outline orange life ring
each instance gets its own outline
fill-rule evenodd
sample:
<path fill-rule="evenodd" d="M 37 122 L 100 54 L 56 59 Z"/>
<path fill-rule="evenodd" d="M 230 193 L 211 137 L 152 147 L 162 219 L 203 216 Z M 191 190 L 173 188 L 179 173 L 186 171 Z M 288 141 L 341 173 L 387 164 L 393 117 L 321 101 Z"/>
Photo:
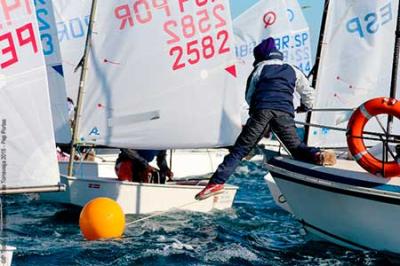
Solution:
<path fill-rule="evenodd" d="M 369 153 L 362 137 L 365 125 L 367 124 L 368 120 L 374 116 L 381 114 L 388 114 L 400 119 L 400 102 L 395 99 L 391 98 L 379 97 L 381 98 L 375 98 L 364 103 L 353 113 L 349 121 L 346 134 L 348 146 L 351 153 L 360 166 L 361 166 L 370 173 L 380 176 L 387 177 L 400 176 L 400 165 L 397 161 L 386 162 L 384 163 L 376 158 L 371 154 Z"/>

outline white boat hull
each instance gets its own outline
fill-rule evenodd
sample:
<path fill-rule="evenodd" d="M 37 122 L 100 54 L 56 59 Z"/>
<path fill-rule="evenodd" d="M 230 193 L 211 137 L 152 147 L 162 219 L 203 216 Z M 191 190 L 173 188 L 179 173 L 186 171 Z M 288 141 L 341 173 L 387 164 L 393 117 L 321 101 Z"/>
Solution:
<path fill-rule="evenodd" d="M 224 193 L 207 199 L 202 201 L 196 201 L 194 197 L 204 186 L 206 182 L 202 182 L 202 185 L 188 185 L 183 182 L 172 182 L 165 184 L 143 184 L 126 181 L 122 182 L 112 178 L 81 178 L 62 176 L 60 181 L 67 186 L 66 192 L 50 193 L 44 193 L 40 195 L 41 199 L 47 201 L 83 206 L 92 199 L 99 197 L 108 197 L 117 201 L 122 208 L 125 214 L 143 214 L 170 210 L 175 209 L 202 212 L 208 212 L 214 209 L 226 209 L 231 207 L 237 190 L 236 186 L 226 186 Z"/>
<path fill-rule="evenodd" d="M 109 197 L 116 200 L 121 206 L 126 214 L 141 214 L 168 210 L 172 208 L 176 208 L 194 211 L 207 212 L 213 209 L 225 209 L 231 207 L 238 187 L 228 185 L 224 194 L 199 202 L 194 200 L 194 195 L 201 190 L 206 182 L 195 186 L 182 185 L 179 181 L 176 183 L 172 182 L 164 185 L 150 184 L 141 184 L 129 182 L 122 182 L 118 181 L 114 169 L 117 153 L 99 154 L 95 162 L 83 161 L 75 162 L 74 165 L 73 177 L 66 177 L 68 162 L 59 162 L 61 176 L 61 183 L 66 185 L 67 188 L 65 192 L 53 193 L 45 193 L 41 194 L 41 199 L 48 201 L 83 206 L 92 199 L 98 197 Z M 206 176 L 212 174 L 228 152 L 228 149 L 197 149 L 195 150 L 174 150 L 172 156 L 173 161 L 172 165 L 172 169 L 174 173 L 174 180 L 180 180 L 201 177 L 206 178 Z M 262 154 L 252 158 L 252 160 L 262 160 Z M 167 159 L 169 161 L 169 151 Z"/>
<path fill-rule="evenodd" d="M 400 179 L 396 178 L 391 180 L 374 177 L 360 171 L 326 168 L 294 161 L 289 159 L 279 158 L 273 162 L 269 162 L 267 166 L 280 190 L 287 200 L 293 213 L 299 221 L 303 223 L 306 229 L 315 234 L 328 240 L 344 246 L 360 249 L 373 249 L 396 254 L 400 254 Z"/>

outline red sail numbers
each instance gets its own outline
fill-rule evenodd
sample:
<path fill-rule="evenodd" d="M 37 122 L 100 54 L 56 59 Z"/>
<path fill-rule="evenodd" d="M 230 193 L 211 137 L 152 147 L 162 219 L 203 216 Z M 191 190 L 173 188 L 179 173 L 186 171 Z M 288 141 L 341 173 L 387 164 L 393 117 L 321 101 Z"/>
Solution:
<path fill-rule="evenodd" d="M 128 28 L 132 28 L 152 22 L 156 13 L 162 12 L 165 18 L 164 22 L 160 24 L 163 33 L 166 37 L 165 42 L 169 48 L 167 52 L 172 61 L 171 66 L 173 71 L 179 70 L 198 63 L 203 60 L 209 60 L 219 55 L 230 52 L 230 33 L 226 19 L 226 15 L 228 11 L 224 1 L 206 0 L 178 0 L 172 4 L 171 1 L 163 0 L 141 0 L 137 1 L 129 1 L 129 4 L 121 5 L 115 8 L 114 13 L 115 17 L 120 21 L 119 26 L 120 31 Z"/>
<path fill-rule="evenodd" d="M 19 16 L 21 16 L 21 12 L 23 12 L 29 15 L 32 13 L 32 8 L 30 4 L 31 0 L 16 0 L 12 1 L 0 0 L 0 5 L 1 9 L 0 12 L 0 17 L 5 19 L 0 20 L 3 22 L 6 21 L 7 26 L 12 24 L 12 19 L 15 18 L 15 14 Z M 1 24 L 0 29 L 3 28 Z"/>
<path fill-rule="evenodd" d="M 34 25 L 30 22 L 22 21 L 21 18 L 32 14 L 31 0 L 19 0 L 11 1 L 0 0 L 0 69 L 4 69 L 18 63 L 22 52 L 19 48 L 22 47 L 29 49 L 29 52 L 36 54 L 38 51 L 37 39 L 35 35 Z"/>
<path fill-rule="evenodd" d="M 164 11 L 166 16 L 169 17 L 171 14 L 170 8 L 168 4 L 168 0 L 140 0 L 136 1 L 129 1 L 129 4 L 121 5 L 115 8 L 114 13 L 115 17 L 120 21 L 120 25 L 119 29 L 123 30 L 129 27 L 135 27 L 135 25 L 145 24 L 151 22 L 153 18 L 153 12 L 161 10 Z"/>
<path fill-rule="evenodd" d="M 182 14 L 174 19 L 167 20 L 164 24 L 164 31 L 168 36 L 166 43 L 170 46 L 169 55 L 175 59 L 171 68 L 175 71 L 191 65 L 195 65 L 202 60 L 209 60 L 219 55 L 230 52 L 229 42 L 228 41 L 230 37 L 225 16 L 226 9 L 223 1 L 214 2 L 205 0 L 201 1 L 195 1 L 197 7 L 195 12 L 186 12 L 185 6 L 188 5 L 188 0 L 179 0 L 179 9 Z"/>

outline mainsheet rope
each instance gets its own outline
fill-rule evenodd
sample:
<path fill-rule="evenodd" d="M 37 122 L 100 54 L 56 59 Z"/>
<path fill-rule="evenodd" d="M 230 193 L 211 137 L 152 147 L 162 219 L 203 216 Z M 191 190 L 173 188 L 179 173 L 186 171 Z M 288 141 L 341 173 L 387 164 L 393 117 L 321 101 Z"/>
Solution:
<path fill-rule="evenodd" d="M 130 227 L 128 226 L 147 220 L 156 217 L 162 216 L 172 211 L 178 210 L 191 205 L 199 202 L 200 201 L 196 200 L 195 201 L 183 204 L 183 205 L 176 207 L 171 208 L 165 211 L 158 212 L 154 214 L 138 219 L 133 221 L 126 224 L 126 227 Z"/>

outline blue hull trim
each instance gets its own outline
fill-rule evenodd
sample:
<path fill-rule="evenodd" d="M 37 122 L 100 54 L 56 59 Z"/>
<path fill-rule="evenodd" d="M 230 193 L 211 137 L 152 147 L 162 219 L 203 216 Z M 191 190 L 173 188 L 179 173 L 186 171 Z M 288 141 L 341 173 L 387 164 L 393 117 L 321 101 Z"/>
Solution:
<path fill-rule="evenodd" d="M 292 172 L 301 174 L 307 176 L 325 180 L 344 184 L 374 189 L 383 191 L 400 193 L 400 186 L 390 185 L 360 180 L 342 176 L 344 175 L 336 175 L 329 173 L 321 171 L 311 169 L 300 166 L 287 162 L 273 158 L 267 163 L 269 164 Z M 343 169 L 340 173 L 346 173 Z"/>

